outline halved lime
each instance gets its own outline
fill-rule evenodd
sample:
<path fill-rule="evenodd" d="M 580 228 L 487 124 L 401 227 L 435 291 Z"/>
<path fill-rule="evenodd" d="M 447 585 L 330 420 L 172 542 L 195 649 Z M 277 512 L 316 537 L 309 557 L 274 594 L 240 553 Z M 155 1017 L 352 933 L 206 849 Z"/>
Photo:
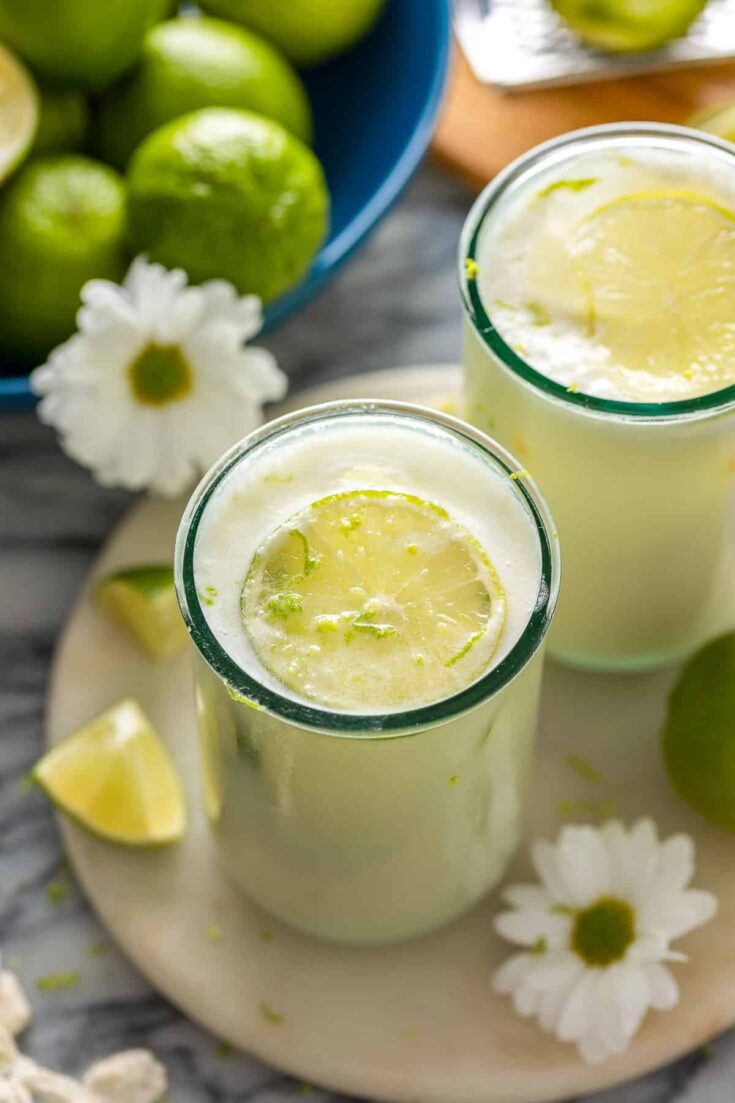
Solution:
<path fill-rule="evenodd" d="M 257 551 L 242 589 L 241 608 L 246 631 L 261 662 L 287 689 L 328 707 L 353 711 L 414 707 L 452 695 L 481 676 L 489 665 L 504 629 L 506 594 L 488 556 L 476 539 L 441 507 L 410 494 L 381 490 L 354 490 L 326 497 L 297 513 L 271 535 Z"/>
<path fill-rule="evenodd" d="M 177 841 L 185 834 L 186 808 L 182 788 L 168 751 L 140 706 L 133 698 L 125 698 L 55 746 L 38 762 L 33 771 L 33 778 L 59 808 L 93 833 L 113 842 L 136 846 L 158 845 Z"/>
<path fill-rule="evenodd" d="M 665 764 L 671 781 L 678 794 L 710 821 L 731 831 L 735 831 L 735 632 L 716 640 L 703 649 L 686 664 L 670 697 L 667 717 L 663 733 L 663 749 Z"/>
<path fill-rule="evenodd" d="M 176 599 L 172 566 L 168 563 L 135 567 L 109 574 L 96 583 L 95 596 L 100 607 L 127 630 L 150 656 L 158 660 L 166 659 L 181 651 L 186 643 L 188 636 Z"/>
<path fill-rule="evenodd" d="M 39 124 L 39 99 L 37 89 L 28 71 L 18 58 L 0 43 L 0 181 L 5 179 L 29 151 Z"/>
<path fill-rule="evenodd" d="M 681 189 L 670 189 L 623 196 L 599 208 L 578 225 L 568 247 L 589 304 L 588 328 L 595 341 L 609 350 L 611 366 L 620 366 L 625 387 L 625 372 L 644 373 L 669 380 L 677 376 L 687 380 L 686 393 L 711 392 L 732 383 L 735 351 L 735 214 L 708 197 Z M 634 386 L 640 396 L 641 380 L 637 376 Z"/>

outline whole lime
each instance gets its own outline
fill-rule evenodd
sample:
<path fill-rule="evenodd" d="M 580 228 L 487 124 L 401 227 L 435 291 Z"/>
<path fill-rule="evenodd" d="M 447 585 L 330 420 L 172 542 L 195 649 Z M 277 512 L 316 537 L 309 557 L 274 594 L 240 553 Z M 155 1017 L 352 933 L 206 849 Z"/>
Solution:
<path fill-rule="evenodd" d="M 612 52 L 638 52 L 656 48 L 685 33 L 707 4 L 708 0 L 551 0 L 552 5 L 573 31 L 590 45 Z"/>
<path fill-rule="evenodd" d="M 678 794 L 710 821 L 735 832 L 735 632 L 713 641 L 687 663 L 670 697 L 667 717 L 663 733 L 663 750 L 666 767 L 671 781 Z"/>
<path fill-rule="evenodd" d="M 128 229 L 133 247 L 168 267 L 183 267 L 194 284 L 217 276 L 231 281 L 241 293 L 256 293 L 266 302 L 293 285 L 307 269 L 326 232 L 329 200 L 322 168 L 312 151 L 277 123 L 249 112 L 209 107 L 167 124 L 150 134 L 134 154 L 128 170 Z"/>
<path fill-rule="evenodd" d="M 243 24 L 265 35 L 299 66 L 309 66 L 321 62 L 350 48 L 370 30 L 385 4 L 385 0 L 202 0 L 202 7 L 213 14 Z"/>
<path fill-rule="evenodd" d="M 41 82 L 39 86 L 40 98 L 40 119 L 33 146 L 33 156 L 43 156 L 54 153 L 77 151 L 83 148 L 88 128 L 89 114 L 87 101 L 83 93 L 68 87 L 56 86 Z"/>
<path fill-rule="evenodd" d="M 183 17 L 156 25 L 146 35 L 141 59 L 133 72 L 103 97 L 99 107 L 99 152 L 103 158 L 122 168 L 145 136 L 166 122 L 201 108 L 213 106 L 243 108 L 276 120 L 303 141 L 311 141 L 312 127 L 310 106 L 303 84 L 291 65 L 271 44 L 252 32 L 215 19 Z"/>
<path fill-rule="evenodd" d="M 0 202 L 0 342 L 5 352 L 29 360 L 43 358 L 53 347 L 71 335 L 80 301 L 79 292 L 85 281 L 98 276 L 118 280 L 125 269 L 124 239 L 125 183 L 113 169 L 76 154 L 36 159 L 23 168 L 3 193 Z"/>
<path fill-rule="evenodd" d="M 726 140 L 735 143 L 735 103 L 730 103 L 713 106 L 695 115 L 688 121 L 687 125 L 706 131 Z"/>
<path fill-rule="evenodd" d="M 133 64 L 140 51 L 146 30 L 165 13 L 168 0 L 38 0 L 0 0 L 0 38 L 19 52 L 40 76 L 60 82 L 89 87 L 100 86 L 115 78 Z"/>

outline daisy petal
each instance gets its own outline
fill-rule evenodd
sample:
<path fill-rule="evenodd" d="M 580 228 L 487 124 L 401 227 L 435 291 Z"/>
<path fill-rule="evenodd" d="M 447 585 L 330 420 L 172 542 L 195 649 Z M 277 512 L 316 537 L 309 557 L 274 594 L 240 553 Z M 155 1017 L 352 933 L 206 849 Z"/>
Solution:
<path fill-rule="evenodd" d="M 688 933 L 695 928 L 708 922 L 716 913 L 718 906 L 717 898 L 710 892 L 692 889 L 684 892 L 672 903 L 665 917 L 665 928 L 669 938 L 674 940 Z"/>
<path fill-rule="evenodd" d="M 495 930 L 506 940 L 518 945 L 532 947 L 542 939 L 551 949 L 568 945 L 571 922 L 569 916 L 537 911 L 513 910 L 499 914 L 495 920 Z"/>
<path fill-rule="evenodd" d="M 540 911 L 548 909 L 552 906 L 552 902 L 543 888 L 530 884 L 517 884 L 503 889 L 501 894 L 504 901 L 513 908 Z"/>
<path fill-rule="evenodd" d="M 576 1041 L 582 1038 L 586 1032 L 590 1021 L 596 992 L 600 977 L 600 970 L 586 969 L 569 993 L 566 1000 L 561 1008 L 556 1028 L 556 1036 L 561 1041 Z"/>
<path fill-rule="evenodd" d="M 583 826 L 568 826 L 562 829 L 557 847 L 557 866 L 568 897 L 575 907 L 583 908 L 610 891 L 610 871 L 607 851 L 598 831 L 594 828 Z"/>
<path fill-rule="evenodd" d="M 643 966 L 649 989 L 649 1001 L 652 1008 L 661 1011 L 669 1011 L 677 1005 L 679 998 L 679 991 L 677 983 L 669 969 L 659 963 L 651 962 Z"/>
<path fill-rule="evenodd" d="M 533 967 L 533 956 L 525 953 L 519 953 L 509 958 L 494 974 L 491 983 L 492 989 L 499 994 L 510 994 L 523 982 Z"/>

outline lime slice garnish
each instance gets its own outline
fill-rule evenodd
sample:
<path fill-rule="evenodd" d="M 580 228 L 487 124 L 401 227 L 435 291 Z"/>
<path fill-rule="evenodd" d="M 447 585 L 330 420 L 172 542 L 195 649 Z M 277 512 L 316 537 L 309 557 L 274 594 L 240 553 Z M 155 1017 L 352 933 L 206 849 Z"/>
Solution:
<path fill-rule="evenodd" d="M 703 649 L 686 664 L 670 697 L 667 717 L 663 733 L 663 754 L 670 780 L 679 795 L 710 821 L 735 832 L 735 632 L 718 639 Z"/>
<path fill-rule="evenodd" d="M 97 602 L 103 610 L 130 632 L 143 649 L 154 659 L 166 659 L 179 652 L 185 645 L 188 636 L 176 599 L 172 566 L 163 564 L 136 567 L 109 574 L 98 582 L 95 593 Z"/>
<path fill-rule="evenodd" d="M 35 766 L 33 776 L 53 803 L 87 829 L 108 840 L 129 845 L 142 846 L 170 843 L 182 838 L 186 823 L 186 810 L 182 788 L 168 751 L 138 703 L 127 697 L 52 748 Z"/>
<path fill-rule="evenodd" d="M 680 378 L 686 395 L 714 391 L 732 382 L 735 347 L 735 214 L 707 197 L 692 192 L 676 189 L 623 196 L 601 207 L 578 224 L 568 248 L 585 293 L 588 310 L 585 326 L 592 340 L 609 352 L 610 366 L 620 372 L 622 388 L 628 384 L 641 400 L 647 372 L 652 398 L 660 381 Z"/>
<path fill-rule="evenodd" d="M 274 532 L 257 551 L 242 589 L 241 608 L 246 630 L 260 662 L 290 691 L 328 707 L 357 712 L 412 707 L 452 695 L 478 678 L 487 669 L 503 632 L 507 596 L 487 555 L 476 539 L 441 507 L 409 494 L 379 490 L 358 490 L 329 496 L 300 511 Z"/>
<path fill-rule="evenodd" d="M 31 147 L 39 122 L 38 92 L 29 73 L 17 57 L 0 44 L 0 180 L 4 180 L 22 159 Z"/>

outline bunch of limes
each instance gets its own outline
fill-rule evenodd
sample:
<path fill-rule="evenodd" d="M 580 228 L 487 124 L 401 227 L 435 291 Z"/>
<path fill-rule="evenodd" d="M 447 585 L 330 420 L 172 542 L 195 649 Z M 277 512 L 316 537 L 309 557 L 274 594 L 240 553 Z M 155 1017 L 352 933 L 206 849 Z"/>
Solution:
<path fill-rule="evenodd" d="M 298 282 L 315 256 L 328 226 L 329 199 L 322 167 L 310 147 L 313 135 L 311 106 L 297 67 L 311 66 L 347 49 L 370 29 L 386 0 L 201 0 L 202 11 L 179 14 L 170 0 L 0 0 L 0 353 L 36 363 L 73 332 L 81 285 L 91 278 L 120 279 L 132 255 L 142 252 L 169 267 L 184 267 L 193 283 L 220 276 L 233 282 L 241 293 L 256 293 L 266 302 Z"/>

